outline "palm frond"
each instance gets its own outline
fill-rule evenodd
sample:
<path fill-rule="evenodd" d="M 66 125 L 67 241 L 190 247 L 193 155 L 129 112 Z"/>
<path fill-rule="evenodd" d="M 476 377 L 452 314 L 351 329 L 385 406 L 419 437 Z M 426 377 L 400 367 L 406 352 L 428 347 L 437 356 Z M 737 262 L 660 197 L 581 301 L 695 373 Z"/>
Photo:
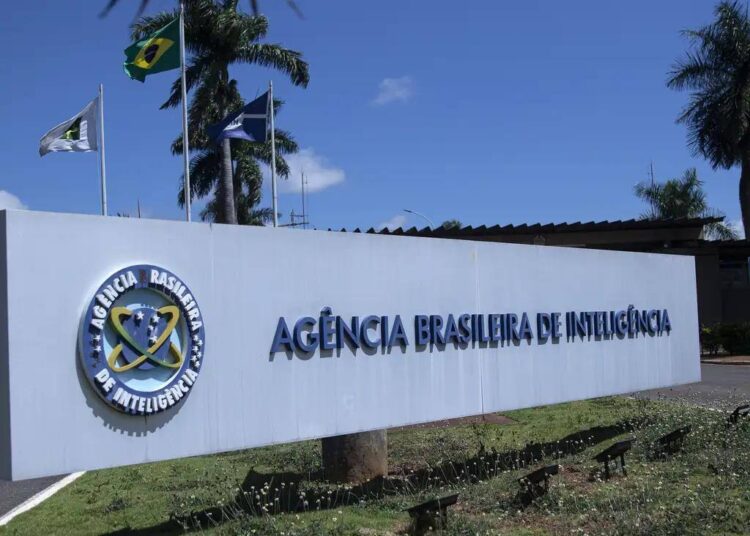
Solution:
<path fill-rule="evenodd" d="M 308 64 L 302 58 L 302 53 L 285 48 L 277 44 L 257 43 L 251 43 L 243 46 L 237 51 L 237 59 L 242 62 L 251 64 L 255 64 L 267 67 L 271 67 L 283 72 L 289 76 L 292 83 L 303 87 L 307 87 L 309 80 L 309 71 Z"/>
<path fill-rule="evenodd" d="M 717 223 L 712 223 L 705 226 L 705 238 L 711 240 L 735 240 L 739 239 L 739 234 L 734 229 L 730 227 L 724 222 L 715 222 Z"/>
<path fill-rule="evenodd" d="M 171 11 L 165 11 L 153 16 L 142 17 L 134 22 L 131 26 L 131 40 L 137 41 L 149 35 L 154 33 L 168 24 L 174 21 L 179 15 L 179 10 L 173 10 Z"/>
<path fill-rule="evenodd" d="M 667 86 L 677 90 L 691 90 L 690 99 L 678 118 L 678 122 L 686 124 L 688 131 L 688 142 L 694 153 L 705 156 L 713 167 L 731 167 L 739 162 L 742 153 L 750 151 L 750 21 L 746 9 L 738 3 L 723 1 L 715 7 L 715 21 L 698 29 L 684 31 L 683 35 L 689 40 L 690 49 L 683 58 L 677 61 L 668 75 Z"/>
<path fill-rule="evenodd" d="M 186 30 L 186 48 L 190 54 L 186 69 L 186 88 L 191 98 L 188 110 L 188 124 L 192 156 L 190 165 L 192 198 L 212 197 L 201 216 L 216 222 L 231 221 L 220 212 L 234 203 L 238 223 L 257 224 L 267 220 L 272 214 L 256 209 L 261 201 L 263 176 L 259 163 L 271 164 L 270 143 L 253 143 L 242 140 L 230 140 L 233 162 L 232 180 L 225 179 L 222 148 L 208 139 L 207 128 L 245 104 L 235 80 L 230 77 L 230 66 L 239 63 L 253 64 L 276 69 L 284 73 L 297 85 L 306 86 L 309 81 L 309 68 L 300 53 L 275 44 L 258 43 L 269 31 L 266 17 L 243 13 L 238 10 L 239 0 L 189 0 L 186 4 L 185 18 Z M 141 18 L 131 26 L 134 39 L 150 34 L 175 19 L 177 11 L 165 11 L 154 16 Z M 276 167 L 279 175 L 286 177 L 290 171 L 283 155 L 297 152 L 298 145 L 290 133 L 279 129 L 276 133 Z M 178 78 L 172 85 L 169 97 L 161 108 L 172 108 L 182 103 L 181 82 Z M 184 140 L 179 135 L 170 146 L 174 154 L 182 154 Z M 186 194 L 180 186 L 177 203 L 183 204 Z M 283 107 L 283 101 L 275 99 L 273 105 L 277 112 Z"/>
<path fill-rule="evenodd" d="M 121 0 L 108 0 L 108 1 L 104 9 L 100 12 L 99 17 L 106 17 L 109 13 Z M 303 13 L 294 0 L 285 0 L 288 7 L 301 19 L 305 18 Z M 145 11 L 150 1 L 151 0 L 140 0 L 139 8 L 137 10 L 135 16 L 136 19 L 140 17 Z M 257 0 L 249 0 L 251 11 L 255 16 L 259 15 L 259 5 Z M 238 4 L 238 1 L 233 1 L 231 5 L 236 9 Z M 186 4 L 189 6 L 191 4 L 190 0 L 186 0 Z"/>
<path fill-rule="evenodd" d="M 695 168 L 690 168 L 683 173 L 682 177 L 661 182 L 650 183 L 642 182 L 636 184 L 634 191 L 637 197 L 648 203 L 650 209 L 641 215 L 641 219 L 696 218 L 725 218 L 722 213 L 708 206 L 707 197 Z M 722 221 L 706 225 L 706 235 L 711 238 L 722 239 L 732 239 L 737 237 L 736 233 Z"/>
<path fill-rule="evenodd" d="M 186 92 L 187 94 L 199 84 L 208 85 L 207 83 L 215 80 L 218 76 L 217 70 L 210 56 L 197 56 L 190 59 L 185 68 Z M 160 106 L 160 109 L 174 108 L 182 102 L 181 78 L 177 78 L 172 84 L 169 98 Z"/>
<path fill-rule="evenodd" d="M 109 0 L 107 4 L 103 10 L 99 14 L 100 18 L 106 17 L 109 13 L 119 2 L 119 0 Z M 144 13 L 147 6 L 148 6 L 149 0 L 140 0 L 140 4 L 138 9 L 136 12 L 135 18 L 140 17 Z"/>

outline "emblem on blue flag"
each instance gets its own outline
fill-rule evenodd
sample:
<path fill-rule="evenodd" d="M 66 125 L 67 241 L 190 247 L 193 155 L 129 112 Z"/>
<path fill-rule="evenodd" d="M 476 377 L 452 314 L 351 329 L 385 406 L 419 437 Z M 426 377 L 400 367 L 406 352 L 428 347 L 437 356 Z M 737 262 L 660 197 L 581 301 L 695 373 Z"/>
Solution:
<path fill-rule="evenodd" d="M 265 142 L 267 138 L 267 128 L 269 93 L 265 93 L 248 104 L 241 109 L 228 115 L 219 123 L 208 127 L 207 131 L 211 139 L 217 143 L 225 138 L 236 138 L 259 142 Z"/>

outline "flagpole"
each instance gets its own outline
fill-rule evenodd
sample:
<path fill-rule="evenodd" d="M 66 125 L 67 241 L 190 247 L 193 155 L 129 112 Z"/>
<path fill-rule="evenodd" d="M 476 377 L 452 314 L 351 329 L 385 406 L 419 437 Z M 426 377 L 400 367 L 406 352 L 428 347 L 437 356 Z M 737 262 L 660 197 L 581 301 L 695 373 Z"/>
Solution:
<path fill-rule="evenodd" d="M 186 91 L 185 45 L 184 14 L 184 0 L 181 0 L 180 4 L 179 27 L 181 84 L 182 102 L 183 149 L 184 179 L 184 201 L 186 213 L 186 221 L 191 222 L 191 199 L 190 176 L 189 164 L 190 162 L 189 151 L 188 128 L 187 98 Z"/>
<path fill-rule="evenodd" d="M 101 146 L 99 151 L 100 163 L 100 171 L 101 207 L 102 215 L 106 216 L 108 212 L 107 205 L 106 180 L 105 142 L 104 129 L 104 95 L 103 84 L 99 83 L 99 125 Z"/>
<path fill-rule="evenodd" d="M 272 186 L 273 221 L 273 226 L 278 227 L 278 209 L 276 176 L 275 145 L 275 132 L 274 115 L 273 90 L 272 81 L 269 81 L 269 97 L 270 117 L 271 145 L 271 164 Z"/>

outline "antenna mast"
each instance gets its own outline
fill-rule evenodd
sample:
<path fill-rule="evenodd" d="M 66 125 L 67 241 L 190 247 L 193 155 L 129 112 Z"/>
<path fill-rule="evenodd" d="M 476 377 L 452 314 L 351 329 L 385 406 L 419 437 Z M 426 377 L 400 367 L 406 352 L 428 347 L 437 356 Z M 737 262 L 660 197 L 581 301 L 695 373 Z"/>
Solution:
<path fill-rule="evenodd" d="M 281 225 L 279 227 L 301 227 L 306 230 L 309 222 L 306 211 L 306 181 L 304 173 L 303 171 L 301 174 L 301 186 L 302 208 L 302 214 L 295 214 L 293 209 L 290 214 L 290 223 Z"/>
<path fill-rule="evenodd" d="M 308 223 L 307 219 L 306 204 L 306 192 L 305 188 L 306 182 L 304 171 L 302 171 L 301 176 L 301 186 L 302 206 L 302 210 L 303 228 L 306 229 Z"/>

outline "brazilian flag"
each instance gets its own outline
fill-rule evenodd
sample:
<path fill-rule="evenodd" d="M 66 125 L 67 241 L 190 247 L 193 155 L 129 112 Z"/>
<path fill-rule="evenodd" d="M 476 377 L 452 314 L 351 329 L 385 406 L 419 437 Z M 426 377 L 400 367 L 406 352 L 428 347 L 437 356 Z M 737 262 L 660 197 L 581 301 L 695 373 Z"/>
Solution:
<path fill-rule="evenodd" d="M 124 50 L 126 57 L 124 64 L 124 70 L 130 78 L 144 82 L 147 75 L 179 68 L 180 64 L 179 43 L 179 18 L 176 19 L 157 31 L 153 34 L 134 43 Z"/>

